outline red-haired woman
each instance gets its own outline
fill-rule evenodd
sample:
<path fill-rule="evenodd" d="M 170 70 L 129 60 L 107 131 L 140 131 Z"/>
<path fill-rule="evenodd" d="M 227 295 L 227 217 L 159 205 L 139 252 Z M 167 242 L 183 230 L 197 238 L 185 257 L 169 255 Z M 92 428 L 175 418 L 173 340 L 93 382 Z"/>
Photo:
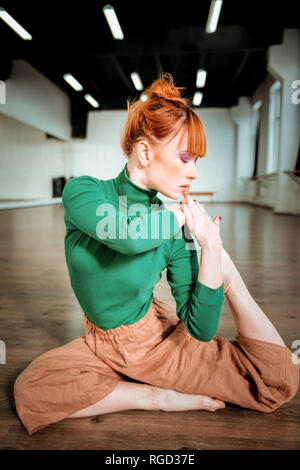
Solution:
<path fill-rule="evenodd" d="M 158 191 L 177 201 L 197 176 L 196 161 L 206 155 L 206 135 L 201 121 L 181 95 L 170 74 L 164 72 L 146 91 L 147 101 L 140 100 L 128 106 L 128 117 L 121 140 L 121 146 L 128 160 L 120 174 L 115 179 L 103 180 L 88 176 L 72 178 L 65 186 L 62 197 L 66 224 L 65 250 L 71 285 L 84 313 L 85 335 L 39 356 L 17 377 L 14 388 L 17 412 L 29 435 L 50 424 L 66 418 L 84 417 L 130 409 L 139 409 L 172 411 L 197 409 L 214 411 L 225 407 L 225 402 L 264 412 L 272 412 L 295 396 L 299 382 L 299 370 L 278 332 L 251 296 L 229 255 L 223 248 L 218 217 L 211 219 L 201 205 L 188 197 L 185 205 L 168 210 L 157 196 Z M 233 342 L 216 335 L 226 294 L 237 328 L 237 341 Z M 153 290 L 165 269 L 176 307 L 153 298 Z M 201 259 L 199 265 L 195 242 L 201 246 Z"/>

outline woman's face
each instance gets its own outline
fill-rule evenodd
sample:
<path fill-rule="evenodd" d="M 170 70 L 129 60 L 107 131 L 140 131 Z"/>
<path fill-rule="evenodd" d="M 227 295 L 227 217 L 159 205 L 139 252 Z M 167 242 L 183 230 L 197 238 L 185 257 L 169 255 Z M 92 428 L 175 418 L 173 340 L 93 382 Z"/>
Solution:
<path fill-rule="evenodd" d="M 186 150 L 187 148 L 187 133 L 183 130 L 170 142 L 153 149 L 153 153 L 151 161 L 146 169 L 147 177 L 147 186 L 158 191 L 168 197 L 176 200 L 180 198 L 187 188 L 183 186 L 190 186 L 193 179 L 197 179 L 198 175 L 197 173 L 196 162 L 199 157 L 196 155 L 188 154 Z"/>

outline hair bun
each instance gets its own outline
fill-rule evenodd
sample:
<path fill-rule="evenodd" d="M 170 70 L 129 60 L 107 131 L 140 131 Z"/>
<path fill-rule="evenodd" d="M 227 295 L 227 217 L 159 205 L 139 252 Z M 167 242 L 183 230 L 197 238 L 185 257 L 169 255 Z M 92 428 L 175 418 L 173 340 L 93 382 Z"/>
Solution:
<path fill-rule="evenodd" d="M 133 150 L 140 139 L 146 139 L 150 145 L 156 146 L 166 144 L 182 131 L 182 136 L 187 136 L 188 140 L 186 150 L 190 153 L 203 157 L 206 153 L 206 134 L 202 123 L 200 119 L 189 106 L 189 99 L 182 98 L 180 90 L 187 87 L 176 87 L 172 75 L 167 72 L 161 72 L 156 80 L 144 90 L 143 95 L 146 95 L 146 100 L 142 97 L 131 103 L 129 99 L 127 101 L 128 117 L 121 138 L 121 145 L 125 155 L 129 158 L 133 155 Z"/>
<path fill-rule="evenodd" d="M 153 82 L 151 86 L 143 92 L 151 99 L 162 99 L 167 101 L 171 103 L 176 107 L 187 107 L 186 99 L 182 98 L 180 90 L 186 87 L 176 87 L 174 81 L 173 76 L 167 72 L 163 72 L 159 75 L 158 79 Z"/>

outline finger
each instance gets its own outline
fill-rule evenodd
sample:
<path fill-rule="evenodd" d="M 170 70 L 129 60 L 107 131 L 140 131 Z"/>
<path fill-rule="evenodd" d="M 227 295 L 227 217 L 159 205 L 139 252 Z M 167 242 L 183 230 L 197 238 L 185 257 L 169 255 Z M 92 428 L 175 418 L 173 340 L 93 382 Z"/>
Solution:
<path fill-rule="evenodd" d="M 200 203 L 201 202 L 196 201 L 197 205 L 203 210 L 205 211 L 205 205 Z"/>
<path fill-rule="evenodd" d="M 197 206 L 193 199 L 189 196 L 188 199 L 188 207 L 190 210 L 194 218 L 196 215 L 196 210 Z"/>
<path fill-rule="evenodd" d="M 193 229 L 193 218 L 191 213 L 187 207 L 185 205 L 183 211 L 185 218 L 185 224 L 191 232 Z"/>
<path fill-rule="evenodd" d="M 195 209 L 195 222 L 198 231 L 202 231 L 204 227 L 207 223 L 207 220 L 209 217 L 204 210 L 200 208 L 199 203 L 197 203 Z"/>
<path fill-rule="evenodd" d="M 187 207 L 186 205 L 184 211 L 184 213 L 186 218 L 186 222 L 189 229 L 189 230 L 193 232 L 194 231 L 197 220 L 198 219 L 200 218 L 197 213 L 195 209 L 195 206 L 194 208 L 190 202 Z"/>
<path fill-rule="evenodd" d="M 214 218 L 213 221 L 213 222 L 219 226 L 220 226 L 220 222 L 222 218 L 221 216 L 218 216 Z"/>
<path fill-rule="evenodd" d="M 188 203 L 189 193 L 189 188 L 184 194 L 185 202 Z"/>
<path fill-rule="evenodd" d="M 183 211 L 185 215 L 187 223 L 190 224 L 191 224 L 193 220 L 192 213 L 190 205 L 189 206 L 185 205 L 183 205 Z"/>
<path fill-rule="evenodd" d="M 183 212 L 183 209 L 185 205 L 183 201 L 181 201 L 180 204 L 180 208 Z"/>
<path fill-rule="evenodd" d="M 198 234 L 202 233 L 204 228 L 206 224 L 205 217 L 205 215 L 197 205 L 195 208 L 194 219 L 194 221 L 195 229 Z"/>
<path fill-rule="evenodd" d="M 198 201 L 194 200 L 195 206 L 202 214 L 207 214 L 204 208 L 204 205 L 200 204 Z"/>
<path fill-rule="evenodd" d="M 205 218 L 209 218 L 209 217 L 204 210 L 203 210 L 199 207 L 199 203 L 194 201 L 191 197 L 188 202 L 188 210 L 190 210 L 191 216 L 190 218 L 186 218 L 187 223 L 190 229 L 198 233 L 202 233 L 203 232 L 203 228 L 205 224 L 206 223 Z"/>

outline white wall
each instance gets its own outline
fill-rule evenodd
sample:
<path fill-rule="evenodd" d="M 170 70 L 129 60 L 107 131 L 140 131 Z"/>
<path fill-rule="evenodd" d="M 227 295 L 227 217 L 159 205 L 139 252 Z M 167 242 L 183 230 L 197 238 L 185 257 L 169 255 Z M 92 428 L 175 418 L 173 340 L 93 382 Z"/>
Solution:
<path fill-rule="evenodd" d="M 122 151 L 120 144 L 121 132 L 126 121 L 127 111 L 105 111 L 89 113 L 87 136 L 87 141 L 74 139 L 70 143 L 70 176 L 77 176 L 81 174 L 88 174 L 101 179 L 107 179 L 117 176 L 127 161 Z M 234 168 L 234 126 L 230 118 L 229 111 L 225 109 L 203 109 L 196 111 L 202 121 L 206 131 L 208 143 L 208 148 L 206 157 L 197 162 L 198 174 L 198 179 L 193 182 L 191 191 L 199 192 L 216 191 L 215 200 L 232 200 L 232 191 Z M 160 194 L 160 198 L 165 201 L 172 201 L 168 198 Z"/>
<path fill-rule="evenodd" d="M 198 175 L 198 179 L 192 183 L 191 191 L 202 192 L 215 191 L 214 201 L 230 201 L 235 200 L 234 186 L 235 184 L 235 148 L 236 130 L 230 114 L 230 109 L 220 108 L 203 108 L 195 110 L 204 125 L 207 137 L 207 156 L 197 161 Z"/>
<path fill-rule="evenodd" d="M 233 186 L 234 196 L 235 200 L 243 200 L 243 197 L 245 180 L 252 176 L 254 164 L 252 134 L 251 122 L 252 124 L 251 115 L 252 111 L 251 108 L 249 98 L 245 97 L 239 97 L 238 105 L 230 109 L 230 114 L 232 119 L 236 126 L 236 144 L 234 152 L 234 171 Z"/>
<path fill-rule="evenodd" d="M 0 115 L 0 199 L 15 199 L 48 198 L 52 196 L 52 178 L 60 176 L 70 177 L 86 174 L 102 179 L 109 179 L 117 176 L 127 161 L 121 149 L 120 142 L 121 133 L 127 117 L 127 111 L 93 111 L 88 114 L 87 135 L 86 139 L 75 138 L 64 142 L 46 139 L 44 133 L 10 118 Z M 234 182 L 234 150 L 235 128 L 230 118 L 229 110 L 224 109 L 205 109 L 197 111 L 206 129 L 208 144 L 207 156 L 197 162 L 198 172 L 198 180 L 193 182 L 192 191 L 216 191 L 216 200 L 232 200 L 233 196 L 232 189 Z M 171 200 L 159 194 L 162 200 L 167 202 Z"/>
<path fill-rule="evenodd" d="M 0 199 L 24 199 L 47 198 L 52 197 L 52 178 L 64 175 L 67 165 L 67 148 L 63 142 L 47 139 L 45 133 L 13 119 L 0 114 Z"/>
<path fill-rule="evenodd" d="M 0 113 L 48 133 L 58 138 L 65 139 L 69 139 L 71 135 L 70 114 L 70 101 L 66 94 L 29 64 L 22 60 L 15 60 L 13 64 L 12 72 L 9 78 L 5 83 L 6 95 L 6 104 L 0 104 Z"/>
<path fill-rule="evenodd" d="M 100 179 L 109 179 L 117 176 L 127 161 L 123 153 L 120 145 L 121 131 L 128 115 L 126 111 L 113 111 L 93 111 L 88 114 L 87 131 L 87 139 L 72 139 L 69 145 L 70 153 L 70 159 L 69 176 L 78 176 L 83 174 L 94 176 Z"/>

